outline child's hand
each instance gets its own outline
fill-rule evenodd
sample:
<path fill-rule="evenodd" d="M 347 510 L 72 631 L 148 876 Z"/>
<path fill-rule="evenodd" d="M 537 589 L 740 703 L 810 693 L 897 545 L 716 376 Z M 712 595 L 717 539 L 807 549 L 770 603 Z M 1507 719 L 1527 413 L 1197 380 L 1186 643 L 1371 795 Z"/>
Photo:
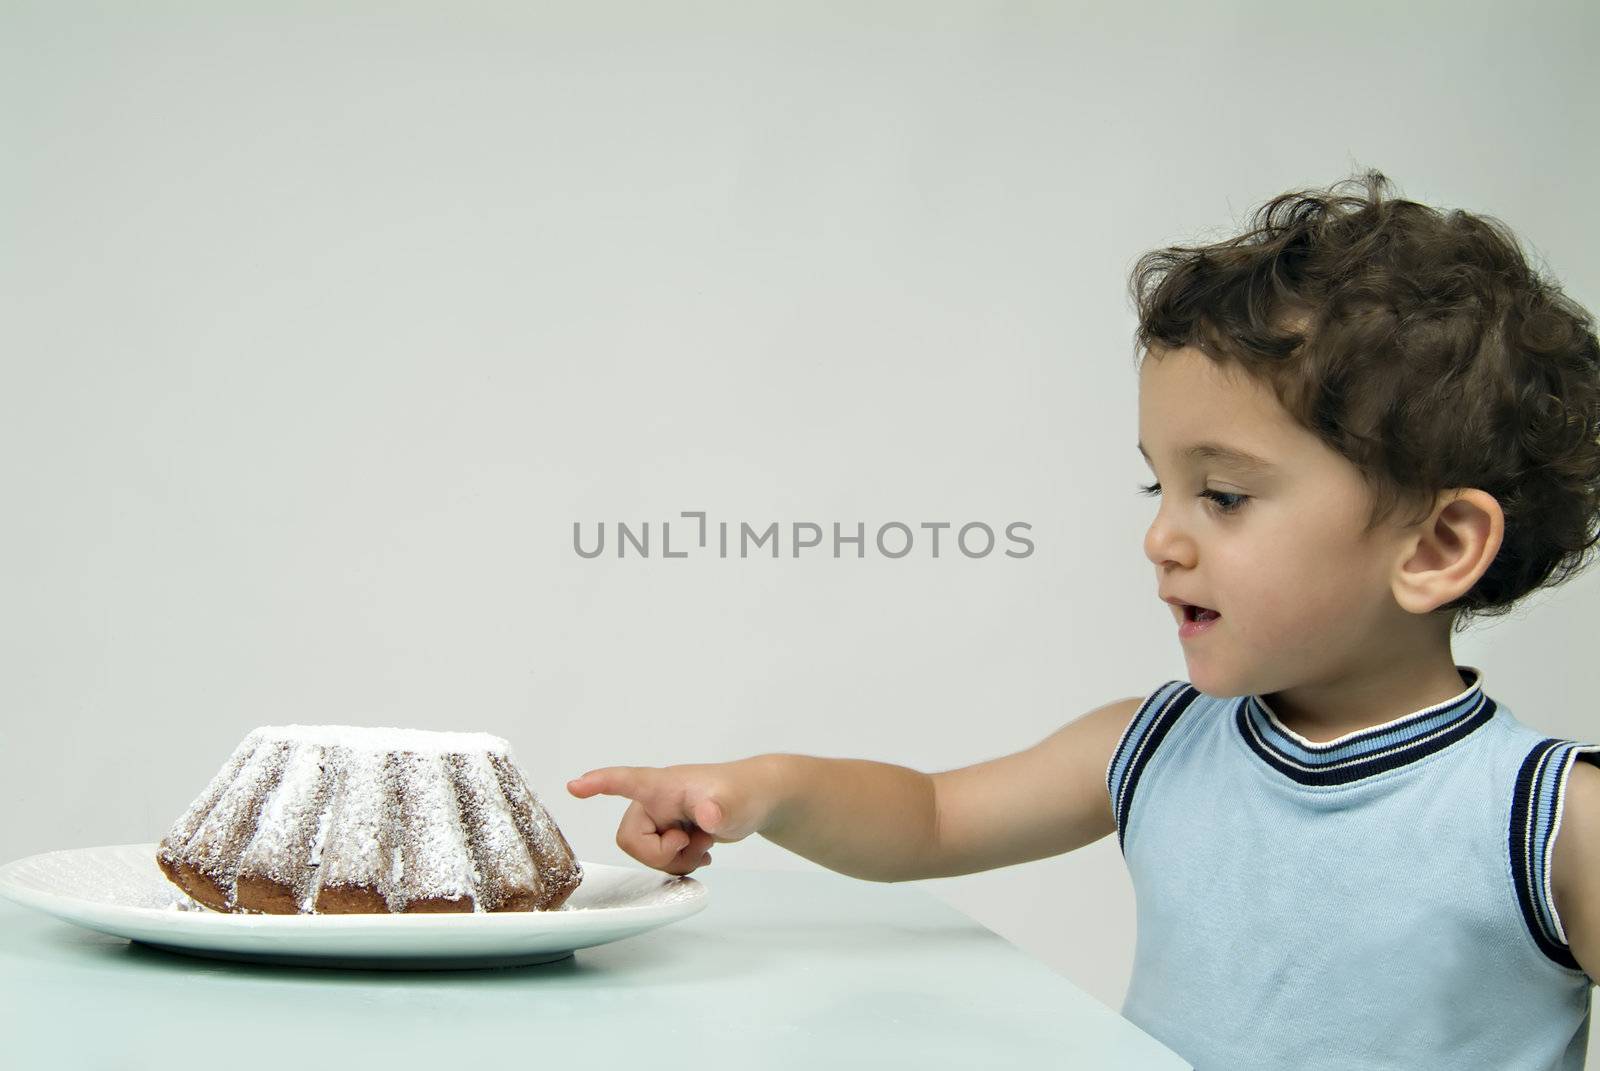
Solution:
<path fill-rule="evenodd" d="M 774 808 L 773 795 L 759 766 L 750 760 L 735 763 L 684 765 L 665 767 L 612 767 L 593 770 L 567 783 L 568 791 L 580 799 L 599 794 L 625 796 L 632 801 L 620 820 L 616 844 L 630 856 L 651 867 L 682 876 L 711 861 L 708 849 L 713 842 L 733 843 L 761 830 Z"/>

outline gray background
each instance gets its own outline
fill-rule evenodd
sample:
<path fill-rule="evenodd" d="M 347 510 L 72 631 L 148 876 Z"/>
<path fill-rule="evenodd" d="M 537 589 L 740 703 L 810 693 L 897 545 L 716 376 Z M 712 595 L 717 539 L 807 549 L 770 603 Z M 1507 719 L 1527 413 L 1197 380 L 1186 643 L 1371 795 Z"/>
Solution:
<path fill-rule="evenodd" d="M 1155 504 L 1142 496 L 1127 271 L 1145 249 L 1227 235 L 1266 197 L 1378 167 L 1410 198 L 1500 216 L 1578 301 L 1600 306 L 1596 212 L 1599 9 L 1581 4 L 1317 5 L 829 5 L 123 4 L 0 4 L 0 472 L 1 860 L 55 848 L 156 840 L 251 726 L 329 720 L 503 734 L 582 857 L 628 863 L 612 842 L 622 800 L 573 800 L 563 782 L 597 765 L 725 761 L 769 750 L 873 758 L 933 771 L 1023 749 L 1090 708 L 1185 674 L 1182 653 L 1140 543 Z M 975 916 L 1119 1008 L 1134 945 L 1132 890 L 1112 837 L 1069 856 L 924 886 Z M 571 549 L 572 522 L 660 521 L 704 509 L 714 522 L 1030 522 L 1032 557 L 849 558 L 582 560 Z M 1600 579 L 1594 573 L 1457 642 L 1456 661 L 1484 668 L 1488 693 L 1548 734 L 1595 740 L 1593 635 Z M 813 866 L 754 837 L 713 854 L 731 866 Z"/>

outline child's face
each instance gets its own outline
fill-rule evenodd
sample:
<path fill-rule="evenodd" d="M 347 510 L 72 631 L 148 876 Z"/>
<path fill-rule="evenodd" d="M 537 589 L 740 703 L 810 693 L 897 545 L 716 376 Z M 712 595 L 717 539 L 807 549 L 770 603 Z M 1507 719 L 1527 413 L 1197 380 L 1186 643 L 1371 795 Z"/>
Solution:
<path fill-rule="evenodd" d="M 1232 366 L 1220 367 L 1193 348 L 1153 351 L 1141 366 L 1139 393 L 1140 442 L 1161 487 L 1160 507 L 1144 538 L 1144 550 L 1157 569 L 1158 594 L 1220 611 L 1221 617 L 1202 633 L 1181 639 L 1192 684 L 1205 693 L 1220 696 L 1272 693 L 1295 684 L 1341 677 L 1355 669 L 1418 657 L 1416 621 L 1393 598 L 1389 577 L 1404 553 L 1399 530 L 1390 525 L 1363 537 L 1370 496 L 1356 468 L 1295 422 L 1269 388 Z M 1187 456 L 1187 449 L 1205 442 L 1248 452 L 1271 466 L 1257 471 L 1225 459 Z M 1185 621 L 1182 608 L 1170 606 L 1176 625 Z"/>

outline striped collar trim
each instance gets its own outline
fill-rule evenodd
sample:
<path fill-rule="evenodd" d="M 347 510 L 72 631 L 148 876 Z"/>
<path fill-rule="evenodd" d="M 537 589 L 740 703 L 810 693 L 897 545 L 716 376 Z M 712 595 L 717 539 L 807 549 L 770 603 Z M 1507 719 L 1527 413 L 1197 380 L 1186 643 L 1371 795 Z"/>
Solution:
<path fill-rule="evenodd" d="M 1260 695 L 1245 696 L 1236 706 L 1235 723 L 1246 744 L 1264 761 L 1298 783 L 1311 786 L 1346 785 L 1419 762 L 1471 734 L 1492 719 L 1497 704 L 1482 692 L 1482 672 L 1473 666 L 1456 666 L 1467 686 L 1455 697 L 1386 723 L 1323 743 L 1312 742 L 1285 727 Z"/>

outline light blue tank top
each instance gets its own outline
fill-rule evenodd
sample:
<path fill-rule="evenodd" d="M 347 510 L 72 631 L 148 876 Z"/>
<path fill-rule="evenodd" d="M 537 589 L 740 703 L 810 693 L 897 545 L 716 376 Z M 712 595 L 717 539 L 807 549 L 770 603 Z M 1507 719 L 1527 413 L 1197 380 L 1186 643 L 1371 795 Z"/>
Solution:
<path fill-rule="evenodd" d="M 1458 665 L 1466 689 L 1451 700 L 1327 743 L 1313 743 L 1284 727 L 1260 696 L 1213 698 L 1183 681 L 1168 681 L 1147 697 L 1121 738 L 1106 775 L 1120 841 L 1137 897 L 1137 938 L 1134 968 L 1122 1015 L 1204 1071 L 1349 1071 L 1353 1069 L 1571 1071 L 1584 1067 L 1592 982 L 1573 958 L 1554 904 L 1549 867 L 1568 773 L 1575 758 L 1600 764 L 1600 747 L 1546 738 L 1482 692 L 1479 669 Z"/>

